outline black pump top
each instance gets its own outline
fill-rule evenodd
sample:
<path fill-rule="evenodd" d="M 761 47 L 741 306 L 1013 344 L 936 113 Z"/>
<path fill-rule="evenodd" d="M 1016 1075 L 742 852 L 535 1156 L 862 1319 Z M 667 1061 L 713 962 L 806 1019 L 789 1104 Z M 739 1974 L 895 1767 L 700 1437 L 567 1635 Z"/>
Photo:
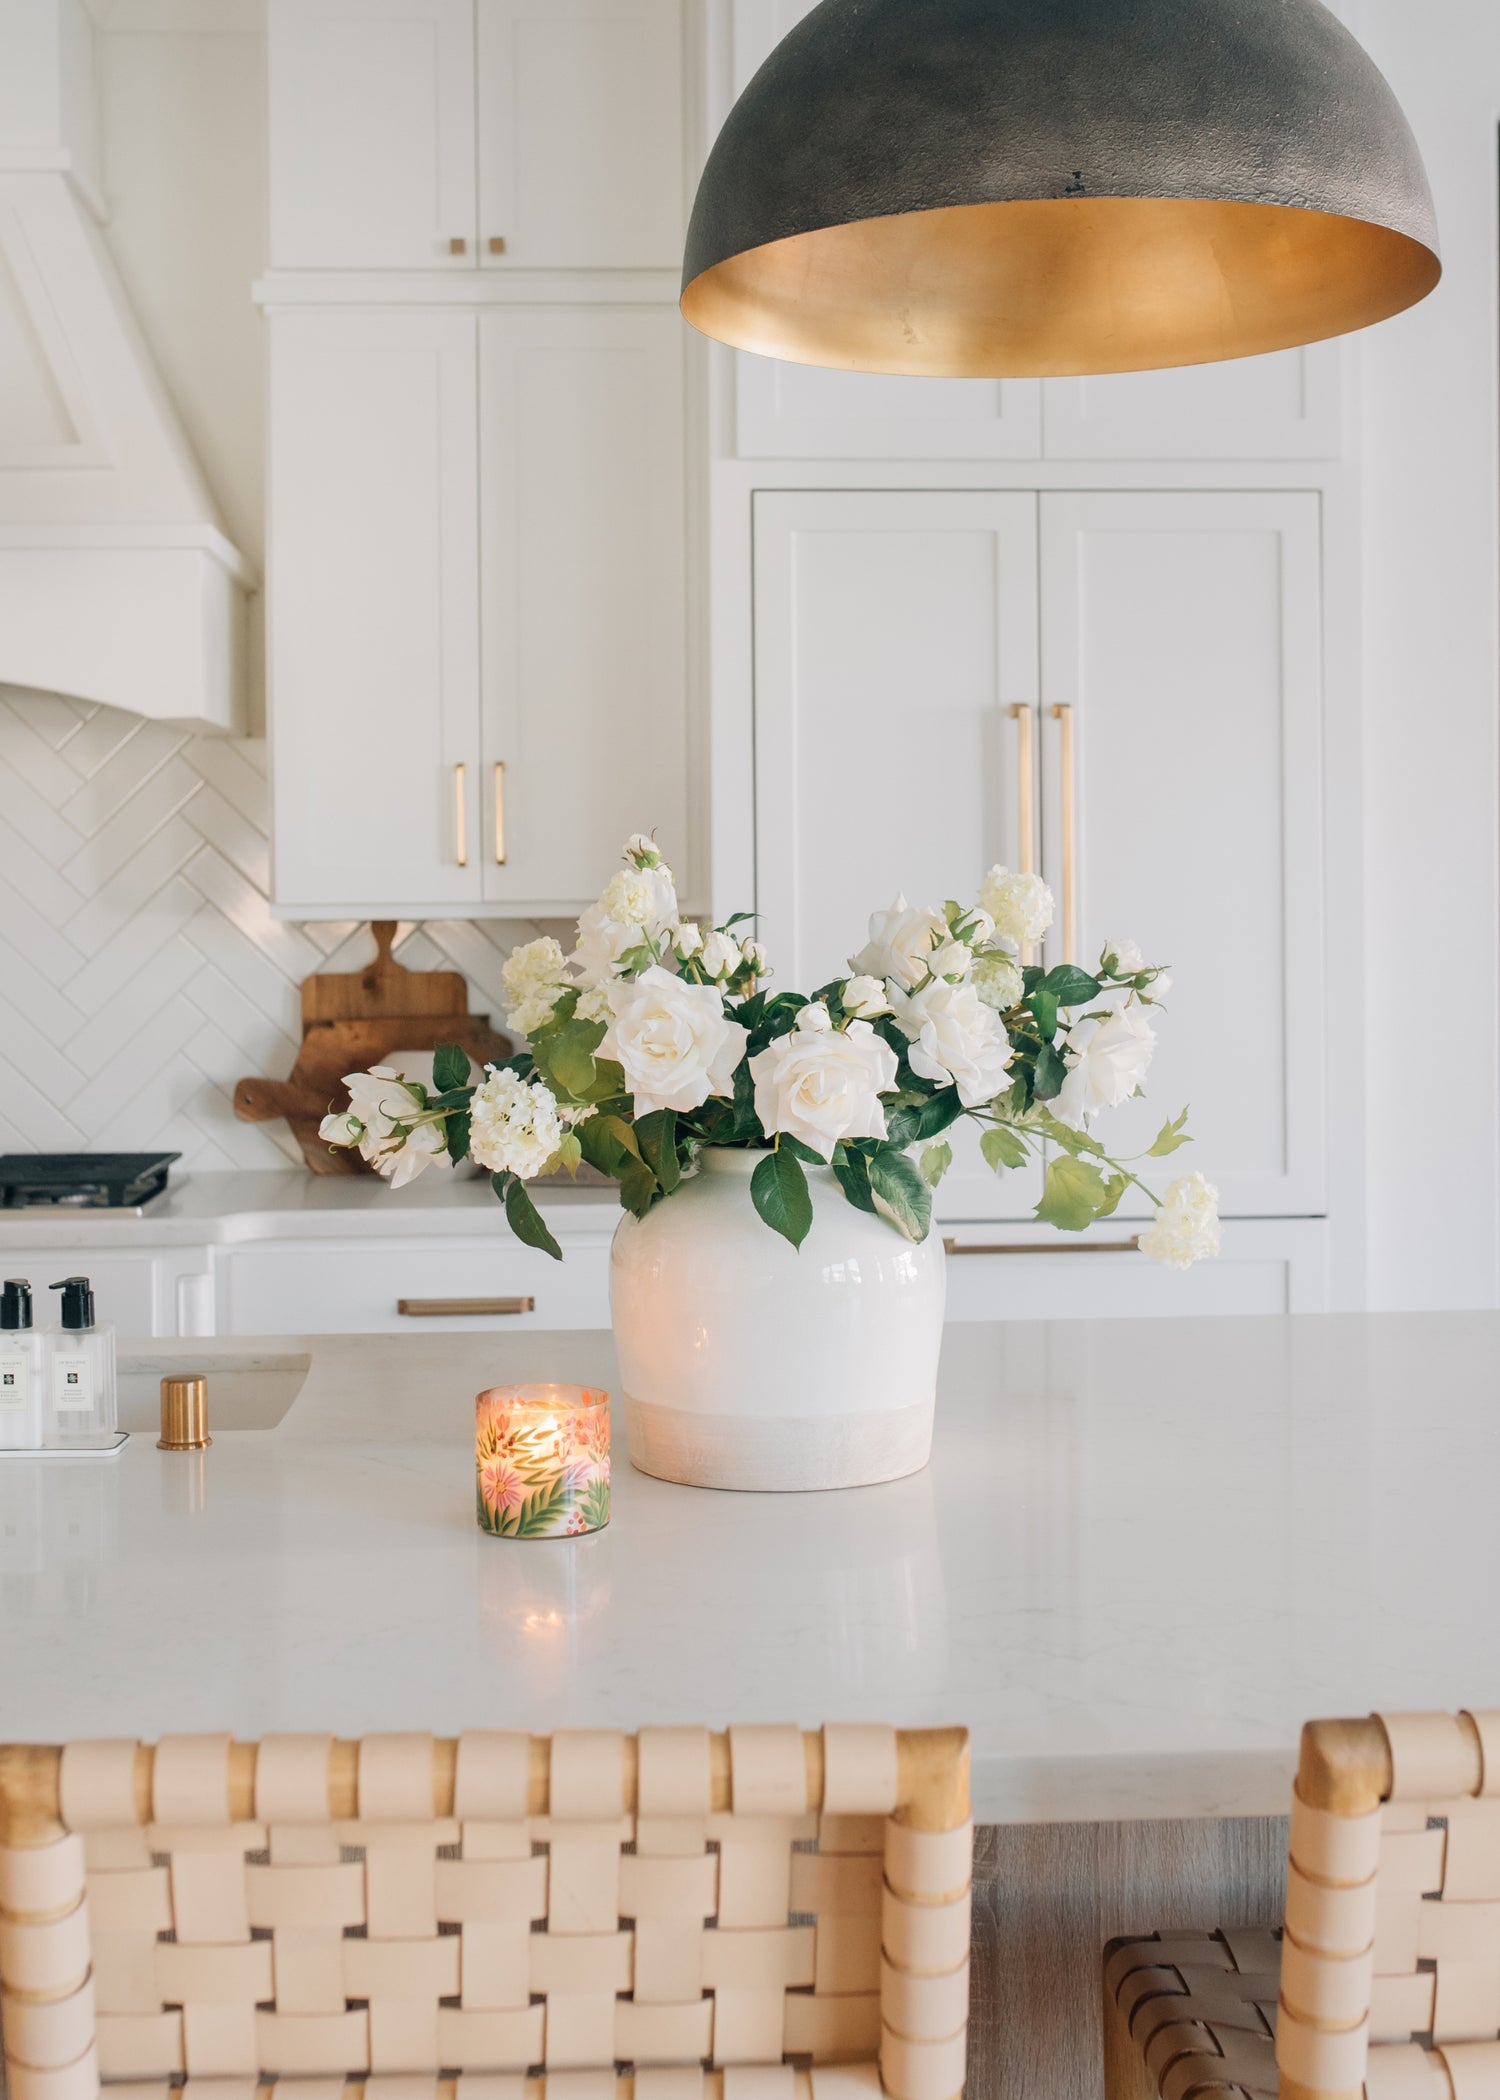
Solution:
<path fill-rule="evenodd" d="M 23 1279 L 6 1280 L 0 1290 L 0 1331 L 30 1330 L 33 1324 L 33 1307 L 30 1283 Z"/>
<path fill-rule="evenodd" d="M 63 1329 L 73 1331 L 93 1328 L 95 1321 L 95 1302 L 89 1279 L 82 1277 L 71 1277 L 49 1287 L 62 1292 L 61 1311 L 61 1324 Z"/>

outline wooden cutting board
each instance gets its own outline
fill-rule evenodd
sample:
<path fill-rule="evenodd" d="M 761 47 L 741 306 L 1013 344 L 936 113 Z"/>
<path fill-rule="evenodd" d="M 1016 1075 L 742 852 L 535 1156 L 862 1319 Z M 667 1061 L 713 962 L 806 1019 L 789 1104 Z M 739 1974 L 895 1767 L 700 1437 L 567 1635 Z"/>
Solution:
<path fill-rule="evenodd" d="M 378 958 L 364 971 L 309 976 L 301 987 L 305 1038 L 288 1081 L 243 1078 L 236 1087 L 233 1107 L 238 1118 L 252 1123 L 286 1119 L 310 1169 L 319 1175 L 346 1175 L 373 1172 L 354 1149 L 332 1148 L 317 1135 L 324 1115 L 346 1111 L 350 1102 L 343 1076 L 381 1064 L 402 1051 L 429 1051 L 449 1042 L 464 1048 L 476 1064 L 494 1063 L 512 1054 L 512 1041 L 490 1027 L 488 1017 L 468 1014 L 466 980 L 457 972 L 412 972 L 393 960 L 390 954 L 396 922 L 374 924 Z"/>

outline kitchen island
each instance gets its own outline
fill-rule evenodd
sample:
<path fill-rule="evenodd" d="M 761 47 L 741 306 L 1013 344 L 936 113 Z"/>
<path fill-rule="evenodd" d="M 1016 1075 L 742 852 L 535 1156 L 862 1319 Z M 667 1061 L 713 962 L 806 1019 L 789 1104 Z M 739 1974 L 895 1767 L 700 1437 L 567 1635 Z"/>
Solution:
<path fill-rule="evenodd" d="M 1492 1514 L 1500 1461 L 1500 1314 L 954 1325 L 946 1338 L 933 1465 L 910 1480 L 842 1494 L 778 1497 L 707 1494 L 646 1479 L 617 1457 L 612 1527 L 578 1542 L 509 1543 L 480 1535 L 473 1517 L 472 1396 L 482 1385 L 535 1378 L 611 1384 L 611 1338 L 595 1332 L 171 1342 L 126 1349 L 134 1436 L 116 1460 L 0 1463 L 0 1679 L 9 1740 L 230 1728 L 234 1731 L 614 1727 L 675 1721 L 882 1719 L 903 1725 L 962 1721 L 972 1729 L 981 1868 L 973 2094 L 1081 2096 L 1096 2090 L 1094 1960 L 1108 1933 L 1177 1923 L 1270 1921 L 1277 1914 L 1283 1815 L 1303 1718 L 1388 1708 L 1500 1705 L 1500 1533 Z M 153 1380 L 168 1365 L 208 1372 L 214 1446 L 192 1457 L 156 1451 Z"/>

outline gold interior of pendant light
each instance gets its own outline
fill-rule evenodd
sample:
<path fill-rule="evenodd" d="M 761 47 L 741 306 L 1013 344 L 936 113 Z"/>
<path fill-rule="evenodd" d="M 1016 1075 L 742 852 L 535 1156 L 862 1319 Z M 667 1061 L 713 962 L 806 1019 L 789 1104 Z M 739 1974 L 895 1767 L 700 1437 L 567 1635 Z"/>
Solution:
<path fill-rule="evenodd" d="M 1284 206 L 1192 199 L 1070 198 L 968 205 L 856 221 L 785 238 L 728 258 L 697 276 L 682 295 L 684 317 L 713 339 L 789 361 L 846 369 L 928 376 L 1067 376 L 1189 365 L 1263 353 L 1363 328 L 1418 302 L 1437 284 L 1442 267 L 1432 251 L 1410 236 L 1352 217 Z"/>

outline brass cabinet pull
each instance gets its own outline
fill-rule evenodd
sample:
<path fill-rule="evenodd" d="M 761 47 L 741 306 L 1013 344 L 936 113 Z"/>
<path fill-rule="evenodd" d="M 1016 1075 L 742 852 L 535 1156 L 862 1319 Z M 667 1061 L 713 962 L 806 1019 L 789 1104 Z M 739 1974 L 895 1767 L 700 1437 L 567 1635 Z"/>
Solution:
<path fill-rule="evenodd" d="M 494 765 L 494 854 L 496 865 L 505 867 L 507 859 L 505 815 L 505 762 L 497 761 Z"/>
<path fill-rule="evenodd" d="M 474 1317 L 496 1317 L 528 1314 L 535 1310 L 535 1299 L 531 1297 L 504 1298 L 400 1299 L 397 1307 L 398 1315 L 407 1318 Z"/>
<path fill-rule="evenodd" d="M 502 255 L 506 253 L 507 244 L 505 237 L 493 235 L 488 239 L 488 250 L 491 255 Z"/>
<path fill-rule="evenodd" d="M 1070 1244 L 1056 1244 L 1049 1242 L 1015 1243 L 966 1243 L 953 1238 L 945 1238 L 943 1247 L 948 1256 L 989 1256 L 1080 1255 L 1129 1253 L 1139 1251 L 1139 1236 L 1122 1241 L 1083 1241 Z"/>
<path fill-rule="evenodd" d="M 467 254 L 467 241 L 465 237 L 455 236 L 448 241 L 448 252 L 454 256 L 461 256 Z"/>
<path fill-rule="evenodd" d="M 1076 753 L 1075 748 L 1074 711 L 1071 705 L 1054 705 L 1052 715 L 1059 726 L 1060 817 L 1062 861 L 1062 962 L 1076 962 L 1077 919 Z"/>
<path fill-rule="evenodd" d="M 1036 872 L 1036 824 L 1037 810 L 1034 738 L 1035 712 L 1031 705 L 1013 704 L 1009 713 L 1017 728 L 1018 813 L 1017 866 L 1020 873 Z M 1020 960 L 1026 965 L 1034 961 L 1033 944 L 1023 943 Z"/>
<path fill-rule="evenodd" d="M 463 761 L 455 764 L 455 851 L 457 864 L 461 869 L 468 866 L 467 809 L 467 766 Z"/>

